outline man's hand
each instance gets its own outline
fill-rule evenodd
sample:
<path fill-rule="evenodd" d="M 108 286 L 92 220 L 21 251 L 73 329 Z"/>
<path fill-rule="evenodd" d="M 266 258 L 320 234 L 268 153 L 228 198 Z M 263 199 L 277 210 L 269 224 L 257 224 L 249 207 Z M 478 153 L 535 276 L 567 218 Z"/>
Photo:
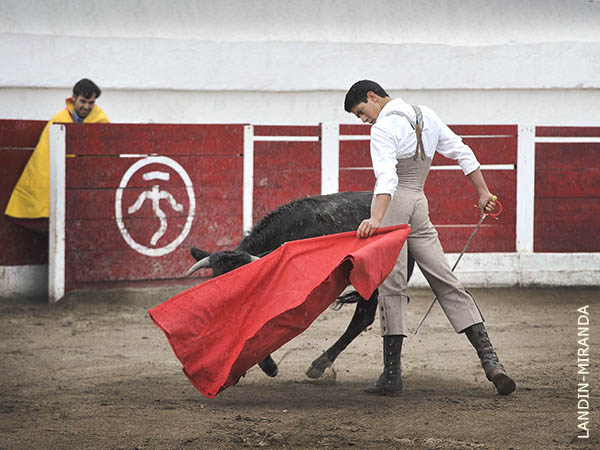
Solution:
<path fill-rule="evenodd" d="M 488 214 L 493 212 L 496 207 L 496 203 L 497 197 L 489 192 L 480 196 L 479 201 L 479 207 L 481 208 L 482 212 Z"/>
<path fill-rule="evenodd" d="M 359 226 L 357 230 L 357 237 L 364 238 L 372 236 L 379 227 L 381 223 L 381 220 L 376 219 L 372 217 L 371 218 L 363 220 Z"/>

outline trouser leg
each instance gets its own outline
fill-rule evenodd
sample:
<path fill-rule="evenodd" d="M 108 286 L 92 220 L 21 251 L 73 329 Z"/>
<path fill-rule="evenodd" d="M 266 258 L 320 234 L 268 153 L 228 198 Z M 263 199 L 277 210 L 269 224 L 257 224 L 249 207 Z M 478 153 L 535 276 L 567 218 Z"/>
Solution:
<path fill-rule="evenodd" d="M 380 324 L 380 331 L 382 336 L 391 335 L 398 335 L 407 336 L 407 307 L 409 298 L 405 294 L 407 282 L 406 274 L 407 262 L 407 249 L 405 245 L 402 249 L 397 260 L 393 271 L 379 288 L 379 294 L 378 301 Z"/>
<path fill-rule="evenodd" d="M 442 308 L 457 333 L 476 323 L 482 322 L 483 318 L 473 298 L 462 286 L 452 271 L 439 241 L 437 232 L 429 220 L 425 205 L 415 214 L 414 221 L 420 224 L 414 227 L 414 231 L 408 240 L 408 249 L 416 261 L 421 271 L 427 280 Z"/>

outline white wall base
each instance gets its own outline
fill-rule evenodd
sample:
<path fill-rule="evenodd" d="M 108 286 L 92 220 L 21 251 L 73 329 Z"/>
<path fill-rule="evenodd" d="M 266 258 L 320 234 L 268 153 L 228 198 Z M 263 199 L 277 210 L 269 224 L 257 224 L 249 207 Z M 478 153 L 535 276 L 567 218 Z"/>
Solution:
<path fill-rule="evenodd" d="M 600 286 L 600 253 L 530 253 L 526 254 L 508 253 L 467 253 L 463 257 L 455 271 L 459 279 L 465 287 L 498 287 L 521 286 Z M 417 267 L 410 282 L 410 286 L 419 287 L 425 287 L 429 285 L 420 271 Z M 452 266 L 459 254 L 447 254 L 448 263 Z"/>
<path fill-rule="evenodd" d="M 11 298 L 20 297 L 24 298 L 35 297 L 47 297 L 48 293 L 48 265 L 25 265 L 23 266 L 0 266 L 0 302 L 2 298 Z"/>
<path fill-rule="evenodd" d="M 466 288 L 477 287 L 481 288 L 523 286 L 557 287 L 562 286 L 600 286 L 600 253 L 549 253 L 527 254 L 505 253 L 466 253 L 456 269 L 457 276 Z M 0 298 L 29 297 L 43 297 L 48 295 L 48 265 L 29 265 L 27 266 L 0 266 Z M 427 283 L 417 266 L 410 282 L 410 287 L 428 287 Z M 446 255 L 450 265 L 453 264 L 459 254 L 451 253 Z"/>

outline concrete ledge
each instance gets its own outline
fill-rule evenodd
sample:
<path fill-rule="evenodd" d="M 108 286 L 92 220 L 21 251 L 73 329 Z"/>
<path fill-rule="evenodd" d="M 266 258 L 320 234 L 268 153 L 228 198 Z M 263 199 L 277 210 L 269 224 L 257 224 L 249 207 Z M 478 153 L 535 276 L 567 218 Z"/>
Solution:
<path fill-rule="evenodd" d="M 532 253 L 528 254 L 506 253 L 466 253 L 455 270 L 459 280 L 467 287 L 549 286 L 600 286 L 600 253 Z M 424 287 L 429 285 L 417 267 L 410 283 L 412 287 Z M 447 254 L 448 263 L 452 266 L 460 254 Z"/>
<path fill-rule="evenodd" d="M 450 45 L 418 42 L 396 43 L 367 43 L 284 41 L 246 41 L 232 42 L 184 39 L 65 36 L 16 33 L 0 33 L 0 55 L 6 55 L 4 69 L 0 77 L 0 87 L 70 88 L 71 79 L 65 78 L 64 67 L 69 67 L 75 59 L 93 80 L 102 80 L 102 87 L 113 89 L 145 89 L 227 91 L 305 91 L 346 89 L 349 85 L 365 75 L 382 83 L 388 90 L 411 89 L 576 89 L 600 87 L 600 44 L 596 42 L 567 41 L 494 45 Z M 340 64 L 347 64 L 351 69 L 340 71 Z"/>
<path fill-rule="evenodd" d="M 48 265 L 24 265 L 22 266 L 0 266 L 0 289 L 1 297 L 9 298 L 20 297 L 24 298 L 33 297 L 43 297 L 48 295 Z"/>
<path fill-rule="evenodd" d="M 468 253 L 463 256 L 456 271 L 458 277 L 465 287 L 478 288 L 526 286 L 546 287 L 573 286 L 600 286 L 600 253 L 544 253 L 534 254 L 498 253 Z M 1 297 L 7 298 L 22 297 L 42 297 L 48 295 L 48 265 L 29 265 L 27 266 L 0 266 L 0 287 Z M 410 287 L 429 287 L 418 266 L 410 283 Z M 446 254 L 451 266 L 459 254 Z"/>

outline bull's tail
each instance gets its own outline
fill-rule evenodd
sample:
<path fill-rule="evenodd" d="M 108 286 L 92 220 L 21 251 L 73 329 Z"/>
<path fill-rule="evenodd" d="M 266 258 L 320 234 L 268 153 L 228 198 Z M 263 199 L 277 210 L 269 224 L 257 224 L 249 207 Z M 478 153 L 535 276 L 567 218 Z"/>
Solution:
<path fill-rule="evenodd" d="M 353 304 L 364 300 L 357 291 L 351 291 L 347 293 L 338 297 L 332 305 L 332 309 L 337 311 L 341 309 L 344 305 L 349 304 Z"/>

